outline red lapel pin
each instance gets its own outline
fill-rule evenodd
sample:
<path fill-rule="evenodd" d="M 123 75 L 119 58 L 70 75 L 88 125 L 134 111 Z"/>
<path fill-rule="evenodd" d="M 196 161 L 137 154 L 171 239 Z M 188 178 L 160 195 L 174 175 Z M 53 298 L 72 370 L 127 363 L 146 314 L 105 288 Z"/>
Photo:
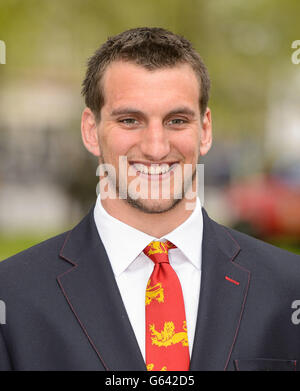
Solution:
<path fill-rule="evenodd" d="M 231 282 L 236 285 L 239 285 L 241 283 L 237 281 L 230 278 L 231 277 L 225 276 L 225 279 Z"/>

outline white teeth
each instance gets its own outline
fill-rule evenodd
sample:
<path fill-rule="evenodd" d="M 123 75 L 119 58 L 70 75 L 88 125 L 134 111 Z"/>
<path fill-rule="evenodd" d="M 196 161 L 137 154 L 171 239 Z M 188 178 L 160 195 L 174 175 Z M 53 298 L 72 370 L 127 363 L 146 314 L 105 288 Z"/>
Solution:
<path fill-rule="evenodd" d="M 152 175 L 153 174 L 158 174 L 159 171 L 158 168 L 157 166 L 157 171 L 155 167 L 151 166 L 148 168 L 148 173 Z"/>
<path fill-rule="evenodd" d="M 142 164 L 134 164 L 135 169 L 138 171 L 148 174 L 148 170 L 147 166 L 145 166 Z"/>
<path fill-rule="evenodd" d="M 146 166 L 142 164 L 134 164 L 134 166 L 136 170 L 142 172 L 140 173 L 153 175 L 163 174 L 169 171 L 170 169 L 170 168 L 169 164 L 156 165 Z"/>

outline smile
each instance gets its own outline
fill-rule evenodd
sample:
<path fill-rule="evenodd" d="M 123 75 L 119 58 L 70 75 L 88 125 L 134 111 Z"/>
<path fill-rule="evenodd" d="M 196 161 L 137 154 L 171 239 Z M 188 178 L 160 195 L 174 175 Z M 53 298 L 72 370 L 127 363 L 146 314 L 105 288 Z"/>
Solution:
<path fill-rule="evenodd" d="M 146 165 L 138 163 L 137 163 L 130 165 L 138 172 L 145 175 L 162 175 L 166 174 L 171 171 L 174 170 L 178 163 L 171 164 L 158 164 Z"/>

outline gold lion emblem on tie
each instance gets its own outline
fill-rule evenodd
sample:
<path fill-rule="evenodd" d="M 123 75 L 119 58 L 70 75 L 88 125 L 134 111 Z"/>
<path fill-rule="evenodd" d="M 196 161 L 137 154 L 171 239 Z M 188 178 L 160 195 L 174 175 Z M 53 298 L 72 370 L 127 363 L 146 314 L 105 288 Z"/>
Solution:
<path fill-rule="evenodd" d="M 151 363 L 147 365 L 147 371 L 151 371 L 154 370 L 154 365 L 155 364 Z M 165 366 L 164 366 L 159 370 L 162 371 L 167 371 L 167 367 Z"/>
<path fill-rule="evenodd" d="M 147 255 L 149 256 L 153 254 L 167 254 L 168 252 L 168 247 L 165 243 L 158 241 L 152 241 L 149 245 L 149 247 L 147 251 Z"/>
<path fill-rule="evenodd" d="M 164 302 L 164 290 L 161 283 L 157 283 L 156 285 L 152 286 L 150 284 L 150 279 L 147 284 L 146 291 L 146 297 L 145 304 L 148 305 L 150 304 L 152 300 L 157 300 L 158 303 L 160 303 Z"/>
<path fill-rule="evenodd" d="M 183 327 L 182 327 L 184 331 L 175 333 L 175 327 L 173 322 L 169 322 L 165 322 L 164 325 L 164 329 L 160 332 L 157 331 L 154 324 L 150 325 L 149 327 L 152 334 L 151 336 L 152 344 L 153 344 L 160 347 L 163 346 L 167 347 L 168 346 L 181 342 L 183 347 L 184 346 L 188 346 L 188 341 L 186 321 L 183 322 Z"/>
<path fill-rule="evenodd" d="M 152 241 L 148 246 L 148 248 L 146 252 L 146 255 L 149 256 L 155 254 L 168 254 L 168 250 L 175 247 L 172 243 L 168 241 L 164 242 L 156 241 Z"/>

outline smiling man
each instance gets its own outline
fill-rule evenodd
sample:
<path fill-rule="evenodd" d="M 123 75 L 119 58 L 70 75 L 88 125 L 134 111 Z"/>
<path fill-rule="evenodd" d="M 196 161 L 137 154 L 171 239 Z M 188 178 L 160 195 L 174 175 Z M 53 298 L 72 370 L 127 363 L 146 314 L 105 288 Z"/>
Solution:
<path fill-rule="evenodd" d="M 0 370 L 150 370 L 167 371 L 182 370 L 297 370 L 300 356 L 297 300 L 300 296 L 300 258 L 295 255 L 218 224 L 208 217 L 197 195 L 197 165 L 212 146 L 212 121 L 208 102 L 210 82 L 205 65 L 188 40 L 161 28 L 136 28 L 108 39 L 90 58 L 83 88 L 86 105 L 82 115 L 81 131 L 84 145 L 99 161 L 99 196 L 87 216 L 73 229 L 0 263 L 0 297 L 7 309 L 6 323 L 0 327 Z"/>
<path fill-rule="evenodd" d="M 124 198 L 119 197 L 120 193 L 117 187 L 117 198 L 108 197 L 102 200 L 102 205 L 109 214 L 129 225 L 157 237 L 170 232 L 186 220 L 191 213 L 186 204 L 192 202 L 185 195 L 192 185 L 193 181 L 195 195 L 196 164 L 200 155 L 205 155 L 210 148 L 212 140 L 210 111 L 207 107 L 202 114 L 200 105 L 201 83 L 190 64 L 179 62 L 172 66 L 163 64 L 166 60 L 162 51 L 160 65 L 149 69 L 126 59 L 124 53 L 107 66 L 101 82 L 103 97 L 103 105 L 100 111 L 100 118 L 89 108 L 85 109 L 82 118 L 82 133 L 84 144 L 89 151 L 99 157 L 99 164 L 110 164 L 117 169 L 115 183 L 121 183 L 121 188 L 127 190 Z M 138 197 L 130 191 L 131 182 L 136 180 L 137 175 L 140 179 L 140 185 L 145 188 L 147 198 Z M 122 177 L 123 172 L 119 172 L 119 157 L 126 157 L 126 178 Z M 169 186 L 169 197 L 164 198 L 162 190 L 164 182 Z M 157 198 L 151 197 L 151 187 L 157 187 Z M 191 178 L 184 177 L 188 170 L 183 169 L 191 165 Z M 88 105 L 89 98 L 85 79 L 84 91 Z M 151 51 L 148 61 L 153 61 Z M 154 47 L 152 53 L 157 55 Z M 199 60 L 199 65 L 205 69 Z"/>

